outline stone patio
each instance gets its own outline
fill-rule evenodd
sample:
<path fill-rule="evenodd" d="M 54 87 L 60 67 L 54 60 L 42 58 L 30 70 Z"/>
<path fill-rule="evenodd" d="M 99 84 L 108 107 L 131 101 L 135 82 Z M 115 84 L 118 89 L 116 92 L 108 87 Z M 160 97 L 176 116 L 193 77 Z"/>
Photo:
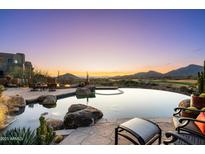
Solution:
<path fill-rule="evenodd" d="M 56 96 L 58 95 L 67 94 L 75 92 L 76 88 L 59 89 L 56 89 L 56 91 L 50 91 L 46 90 L 42 91 L 31 91 L 31 89 L 26 87 L 24 88 L 7 88 L 7 90 L 3 92 L 3 95 L 10 96 L 20 95 L 21 96 L 26 100 L 32 100 L 38 98 L 39 96 L 46 95 L 52 95 Z"/>
<path fill-rule="evenodd" d="M 57 131 L 57 133 L 63 135 L 67 135 L 64 139 L 60 144 L 61 145 L 114 145 L 114 131 L 117 126 L 118 125 L 130 119 L 127 118 L 125 119 L 120 119 L 109 121 L 105 119 L 103 119 L 99 121 L 94 125 L 90 127 L 83 127 L 75 129 L 69 130 L 60 131 Z M 154 118 L 149 118 L 149 120 L 151 120 L 155 122 L 159 125 L 162 130 L 163 134 L 162 140 L 165 140 L 164 133 L 166 131 L 174 130 L 171 120 L 171 118 L 158 118 L 152 119 Z M 119 137 L 119 144 L 124 145 L 126 145 L 133 144 L 121 137 Z M 157 142 L 153 144 L 157 144 Z"/>

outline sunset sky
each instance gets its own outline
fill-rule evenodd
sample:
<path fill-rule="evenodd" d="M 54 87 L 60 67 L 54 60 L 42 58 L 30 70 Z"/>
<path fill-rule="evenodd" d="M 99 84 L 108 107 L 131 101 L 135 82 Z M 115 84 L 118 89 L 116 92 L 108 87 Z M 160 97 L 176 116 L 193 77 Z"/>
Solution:
<path fill-rule="evenodd" d="M 20 52 L 25 53 L 27 60 L 31 61 L 35 67 L 42 70 L 46 70 L 52 75 L 57 75 L 57 70 L 62 74 L 67 72 L 77 75 L 84 75 L 88 71 L 91 76 L 106 76 L 130 74 L 143 71 L 153 70 L 161 72 L 167 72 L 173 69 L 191 64 L 198 64 L 202 65 L 205 58 L 205 10 L 0 10 L 0 52 L 8 52 L 13 53 Z"/>

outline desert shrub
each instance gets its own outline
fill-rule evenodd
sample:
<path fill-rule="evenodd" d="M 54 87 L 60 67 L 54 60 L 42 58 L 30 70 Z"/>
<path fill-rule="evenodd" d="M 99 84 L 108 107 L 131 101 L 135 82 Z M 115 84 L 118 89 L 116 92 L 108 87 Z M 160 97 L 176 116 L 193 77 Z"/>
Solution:
<path fill-rule="evenodd" d="M 38 143 L 37 141 L 37 137 L 36 136 L 35 131 L 31 131 L 28 127 L 27 129 L 25 128 L 16 128 L 9 130 L 5 133 L 1 135 L 0 136 L 0 145 L 34 145 Z"/>
<path fill-rule="evenodd" d="M 199 110 L 195 107 L 190 107 L 186 108 L 191 110 L 184 110 L 186 111 L 184 112 L 191 113 L 194 111 L 189 111 L 192 110 Z"/>
<path fill-rule="evenodd" d="M 131 80 L 119 80 L 118 83 L 121 87 L 137 87 L 139 84 L 139 82 Z"/>
<path fill-rule="evenodd" d="M 205 97 L 205 93 L 201 93 L 200 96 L 201 97 Z"/>
<path fill-rule="evenodd" d="M 40 121 L 40 126 L 35 130 L 31 131 L 30 128 L 17 128 L 11 129 L 0 135 L 0 145 L 42 145 L 49 144 L 53 141 L 54 137 L 54 133 L 52 128 L 49 127 L 44 117 L 41 116 L 39 119 Z"/>
<path fill-rule="evenodd" d="M 47 79 L 49 76 L 47 72 L 45 71 L 40 70 L 36 69 L 35 70 L 32 74 L 32 83 L 47 83 Z"/>

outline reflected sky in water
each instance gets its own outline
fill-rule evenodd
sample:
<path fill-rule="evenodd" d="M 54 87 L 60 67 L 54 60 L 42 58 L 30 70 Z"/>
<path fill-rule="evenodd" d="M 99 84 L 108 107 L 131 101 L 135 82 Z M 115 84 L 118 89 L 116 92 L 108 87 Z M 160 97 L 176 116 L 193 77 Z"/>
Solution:
<path fill-rule="evenodd" d="M 58 100 L 56 108 L 46 108 L 38 104 L 34 104 L 26 106 L 25 110 L 21 115 L 16 116 L 16 120 L 13 124 L 8 127 L 8 129 L 16 127 L 28 127 L 35 128 L 39 126 L 39 118 L 42 113 L 47 113 L 46 117 L 57 119 L 63 119 L 70 105 L 79 103 L 89 105 L 97 108 L 101 110 L 104 114 L 103 118 L 110 119 L 126 118 L 139 117 L 148 118 L 153 117 L 151 118 L 164 117 L 171 117 L 174 109 L 181 100 L 189 98 L 189 96 L 184 95 L 176 93 L 157 90 L 130 88 L 122 88 L 121 90 L 125 92 L 120 95 L 96 95 L 95 98 L 81 99 L 77 99 L 76 96 L 66 98 Z M 118 93 L 118 90 L 97 90 L 97 93 L 106 94 L 111 94 Z"/>

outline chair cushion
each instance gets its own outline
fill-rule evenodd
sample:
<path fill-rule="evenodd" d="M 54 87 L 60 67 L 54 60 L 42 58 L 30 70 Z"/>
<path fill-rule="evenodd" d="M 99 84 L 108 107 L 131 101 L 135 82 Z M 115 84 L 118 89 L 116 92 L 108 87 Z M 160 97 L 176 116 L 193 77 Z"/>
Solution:
<path fill-rule="evenodd" d="M 205 135 L 205 123 L 197 122 L 195 122 L 196 125 L 200 130 L 203 135 Z M 203 112 L 201 112 L 196 119 L 199 120 L 205 121 L 205 113 Z"/>
<path fill-rule="evenodd" d="M 134 118 L 122 124 L 120 124 L 120 127 L 127 131 L 130 130 L 132 131 L 134 136 L 138 138 L 139 136 L 143 139 L 145 143 L 148 143 L 156 134 L 160 134 L 161 132 L 161 131 L 157 124 L 154 123 L 148 120 L 138 118 Z"/>

